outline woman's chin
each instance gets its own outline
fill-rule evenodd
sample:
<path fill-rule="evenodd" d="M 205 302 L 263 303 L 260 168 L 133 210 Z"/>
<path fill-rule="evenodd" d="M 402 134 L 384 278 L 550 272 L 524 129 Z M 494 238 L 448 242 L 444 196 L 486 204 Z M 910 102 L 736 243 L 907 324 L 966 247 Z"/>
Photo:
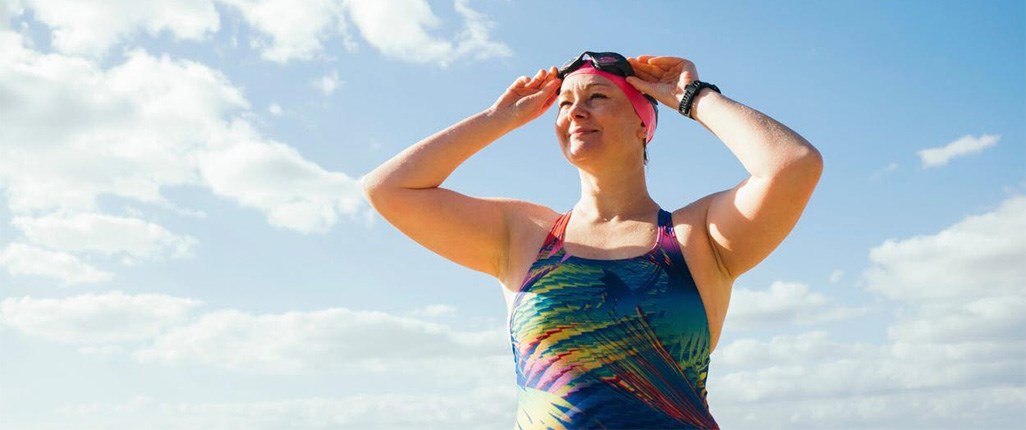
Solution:
<path fill-rule="evenodd" d="M 597 152 L 600 150 L 600 146 L 593 142 L 570 139 L 564 152 L 569 162 L 579 167 L 583 164 L 587 164 L 588 160 L 596 158 L 598 156 Z"/>
<path fill-rule="evenodd" d="M 592 152 L 601 146 L 599 141 L 588 136 L 584 136 L 580 137 L 571 137 L 568 142 L 569 153 L 581 153 Z"/>

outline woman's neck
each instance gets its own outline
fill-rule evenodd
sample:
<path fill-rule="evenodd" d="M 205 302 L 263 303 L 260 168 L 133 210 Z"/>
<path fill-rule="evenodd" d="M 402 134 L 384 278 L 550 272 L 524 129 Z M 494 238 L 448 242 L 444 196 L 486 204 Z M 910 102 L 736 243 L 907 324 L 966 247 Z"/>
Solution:
<path fill-rule="evenodd" d="M 652 199 L 648 192 L 643 169 L 635 172 L 616 172 L 612 174 L 596 175 L 584 171 L 580 171 L 581 183 L 581 196 L 574 208 L 576 215 L 592 223 L 596 223 L 634 219 L 648 219 L 660 206 Z"/>

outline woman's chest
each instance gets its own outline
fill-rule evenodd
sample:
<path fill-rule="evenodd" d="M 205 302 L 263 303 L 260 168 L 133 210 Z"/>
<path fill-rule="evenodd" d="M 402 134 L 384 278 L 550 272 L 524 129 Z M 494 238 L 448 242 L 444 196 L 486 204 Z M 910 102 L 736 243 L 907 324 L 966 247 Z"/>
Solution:
<path fill-rule="evenodd" d="M 548 275 L 549 279 L 539 284 L 530 282 L 532 268 L 541 256 L 539 251 L 545 243 L 548 231 L 541 228 L 520 233 L 520 243 L 511 250 L 509 271 L 501 282 L 506 308 L 507 330 L 515 310 L 528 298 L 536 305 L 573 309 L 574 304 L 591 309 L 599 302 L 603 306 L 614 306 L 621 310 L 625 307 L 649 301 L 670 303 L 674 300 L 683 301 L 700 313 L 711 337 L 711 346 L 716 346 L 726 313 L 726 306 L 729 301 L 730 283 L 722 276 L 702 231 L 687 223 L 681 223 L 673 228 L 690 286 L 692 297 L 685 299 L 679 297 L 681 280 L 676 281 L 677 286 L 671 287 L 668 273 L 657 274 L 658 268 L 652 265 L 599 262 L 595 264 L 581 264 L 586 258 L 571 256 L 568 265 Z M 593 287 L 577 290 L 569 296 L 567 290 L 557 293 L 551 288 L 561 282 L 567 285 L 574 285 L 583 281 Z M 540 286 L 543 294 L 538 296 Z"/>

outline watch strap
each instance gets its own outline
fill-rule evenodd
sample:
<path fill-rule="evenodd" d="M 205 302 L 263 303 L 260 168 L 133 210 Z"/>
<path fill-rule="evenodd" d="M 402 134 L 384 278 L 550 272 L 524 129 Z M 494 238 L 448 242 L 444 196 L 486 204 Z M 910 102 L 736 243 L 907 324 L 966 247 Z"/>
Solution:
<path fill-rule="evenodd" d="M 708 88 L 718 93 L 722 93 L 716 85 L 706 82 L 698 80 L 694 80 L 688 84 L 685 88 L 684 94 L 679 105 L 678 110 L 681 114 L 690 118 L 694 119 L 691 114 L 692 112 L 692 106 L 694 99 L 701 90 L 705 88 Z"/>

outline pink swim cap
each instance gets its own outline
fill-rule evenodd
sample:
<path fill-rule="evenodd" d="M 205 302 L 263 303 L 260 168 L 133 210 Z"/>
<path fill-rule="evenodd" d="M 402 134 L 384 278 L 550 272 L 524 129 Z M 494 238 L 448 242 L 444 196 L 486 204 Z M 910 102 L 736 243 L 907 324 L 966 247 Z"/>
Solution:
<path fill-rule="evenodd" d="M 649 143 L 653 138 L 657 123 L 656 107 L 650 102 L 648 98 L 626 81 L 625 77 L 613 73 L 595 69 L 590 61 L 584 63 L 581 67 L 566 75 L 569 76 L 575 74 L 594 74 L 602 76 L 613 82 L 628 98 L 632 105 L 634 110 L 642 121 L 646 128 L 646 135 L 645 144 Z"/>

